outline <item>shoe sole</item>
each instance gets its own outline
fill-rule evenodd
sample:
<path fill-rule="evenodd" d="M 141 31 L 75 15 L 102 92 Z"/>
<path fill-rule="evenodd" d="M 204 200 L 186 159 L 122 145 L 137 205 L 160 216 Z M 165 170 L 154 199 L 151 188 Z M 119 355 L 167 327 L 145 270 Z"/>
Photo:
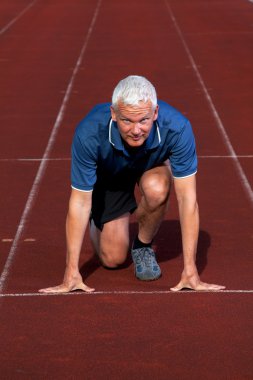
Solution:
<path fill-rule="evenodd" d="M 162 278 L 162 273 L 160 273 L 160 275 L 154 278 L 149 279 L 145 279 L 139 278 L 135 273 L 135 277 L 140 281 L 144 281 L 149 282 L 147 281 L 151 282 L 149 281 L 155 281 L 159 279 L 161 276 Z"/>

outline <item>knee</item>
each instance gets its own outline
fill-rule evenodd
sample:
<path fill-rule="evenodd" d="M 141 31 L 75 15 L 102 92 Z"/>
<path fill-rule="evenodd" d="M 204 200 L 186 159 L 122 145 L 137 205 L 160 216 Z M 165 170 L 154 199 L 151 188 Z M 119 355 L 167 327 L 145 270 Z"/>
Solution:
<path fill-rule="evenodd" d="M 114 269 L 118 268 L 121 265 L 125 262 L 127 254 L 127 252 L 125 253 L 120 253 L 122 254 L 111 252 L 113 251 L 107 252 L 103 250 L 104 251 L 101 251 L 99 255 L 102 265 L 107 268 Z"/>
<path fill-rule="evenodd" d="M 148 180 L 145 184 L 145 188 L 143 188 L 143 195 L 146 201 L 151 208 L 155 208 L 159 207 L 168 203 L 170 193 L 171 185 L 171 178 L 167 177 L 154 176 Z"/>

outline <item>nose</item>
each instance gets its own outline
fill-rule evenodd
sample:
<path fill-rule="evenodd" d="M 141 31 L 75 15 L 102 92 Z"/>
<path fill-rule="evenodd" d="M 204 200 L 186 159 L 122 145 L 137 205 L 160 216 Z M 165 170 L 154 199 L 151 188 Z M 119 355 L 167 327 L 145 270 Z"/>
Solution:
<path fill-rule="evenodd" d="M 140 126 L 139 122 L 137 122 L 133 124 L 133 129 L 132 130 L 133 134 L 138 135 L 140 132 Z"/>

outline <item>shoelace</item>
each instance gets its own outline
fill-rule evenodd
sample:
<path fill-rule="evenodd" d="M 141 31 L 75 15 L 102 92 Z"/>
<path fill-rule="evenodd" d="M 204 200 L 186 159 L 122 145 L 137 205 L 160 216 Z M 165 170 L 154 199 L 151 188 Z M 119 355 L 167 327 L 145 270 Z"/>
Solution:
<path fill-rule="evenodd" d="M 135 255 L 134 254 L 135 258 L 135 261 L 136 265 L 140 265 L 142 263 L 143 259 L 143 253 L 138 251 L 137 251 Z"/>
<path fill-rule="evenodd" d="M 143 261 L 144 261 L 146 266 L 148 267 L 152 267 L 153 259 L 154 254 L 153 253 L 150 249 L 147 248 L 143 253 Z"/>

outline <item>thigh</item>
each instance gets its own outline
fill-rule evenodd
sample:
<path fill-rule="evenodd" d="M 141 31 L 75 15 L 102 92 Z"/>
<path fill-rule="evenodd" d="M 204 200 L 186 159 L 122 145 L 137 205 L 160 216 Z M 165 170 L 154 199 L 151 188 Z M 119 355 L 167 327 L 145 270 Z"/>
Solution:
<path fill-rule="evenodd" d="M 92 237 L 93 243 L 99 256 L 104 263 L 111 263 L 120 264 L 124 262 L 127 256 L 129 249 L 129 225 L 130 213 L 125 213 L 119 217 L 112 220 L 108 222 L 104 223 L 102 231 L 100 230 L 93 224 L 91 231 L 93 236 Z"/>

